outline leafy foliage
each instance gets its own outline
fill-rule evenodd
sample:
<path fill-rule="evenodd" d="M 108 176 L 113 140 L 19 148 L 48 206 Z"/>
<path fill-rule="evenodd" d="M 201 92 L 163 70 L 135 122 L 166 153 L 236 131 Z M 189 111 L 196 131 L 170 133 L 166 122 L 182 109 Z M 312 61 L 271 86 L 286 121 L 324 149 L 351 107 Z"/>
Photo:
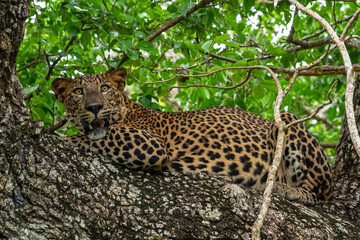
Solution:
<path fill-rule="evenodd" d="M 195 110 L 213 106 L 224 106 L 239 107 L 263 116 L 269 119 L 273 119 L 273 107 L 277 91 L 273 80 L 268 73 L 261 70 L 252 70 L 249 82 L 244 86 L 231 89 L 193 87 L 168 90 L 173 86 L 187 86 L 193 84 L 203 84 L 222 87 L 230 87 L 242 82 L 249 75 L 247 70 L 222 71 L 205 77 L 177 78 L 167 81 L 179 73 L 195 75 L 227 67 L 241 66 L 264 65 L 269 67 L 294 68 L 308 64 L 315 60 L 327 50 L 328 44 L 299 51 L 289 52 L 284 48 L 295 46 L 285 40 L 292 25 L 295 30 L 294 38 L 300 39 L 322 29 L 321 25 L 302 13 L 295 14 L 295 8 L 286 1 L 279 1 L 276 5 L 263 3 L 252 0 L 239 0 L 211 1 L 207 6 L 187 15 L 188 10 L 200 2 L 193 0 L 164 1 L 116 0 L 105 1 L 95 0 L 86 0 L 48 1 L 34 1 L 31 7 L 31 15 L 28 21 L 25 36 L 18 58 L 19 77 L 26 93 L 33 96 L 26 101 L 34 120 L 41 120 L 48 126 L 53 125 L 55 117 L 65 118 L 63 106 L 56 101 L 50 89 L 50 82 L 58 76 L 73 77 L 83 74 L 106 72 L 109 68 L 117 68 L 121 60 L 126 55 L 129 59 L 122 64 L 134 78 L 129 77 L 127 81 L 131 94 L 131 98 L 148 107 L 164 111 L 185 110 Z M 305 123 L 311 132 L 322 142 L 336 142 L 344 113 L 344 101 L 345 77 L 340 75 L 313 77 L 299 77 L 291 91 L 282 104 L 282 110 L 291 112 L 301 117 L 307 116 L 305 109 L 312 109 L 327 100 L 327 92 L 335 79 L 339 80 L 333 95 L 336 99 L 327 112 L 328 125 L 321 121 L 312 120 Z M 351 3 L 325 1 L 325 3 L 303 0 L 302 4 L 320 14 L 330 23 L 355 13 L 357 6 Z M 182 15 L 187 17 L 148 43 L 147 38 L 161 27 L 165 23 L 171 21 Z M 320 65 L 341 65 L 342 61 L 339 52 L 335 49 Z M 353 64 L 360 61 L 357 48 L 348 48 Z M 336 30 L 340 35 L 347 22 L 336 24 Z M 285 79 L 286 74 L 279 74 L 284 89 L 288 83 Z M 352 34 L 359 34 L 359 21 L 352 28 Z M 320 39 L 328 36 L 326 31 L 308 41 Z M 210 54 L 221 55 L 221 59 Z"/>

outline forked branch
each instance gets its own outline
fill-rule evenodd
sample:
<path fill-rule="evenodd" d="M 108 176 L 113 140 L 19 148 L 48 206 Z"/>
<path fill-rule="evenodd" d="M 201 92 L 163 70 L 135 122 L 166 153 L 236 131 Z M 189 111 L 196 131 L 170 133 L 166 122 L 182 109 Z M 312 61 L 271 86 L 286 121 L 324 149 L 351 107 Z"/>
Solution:
<path fill-rule="evenodd" d="M 342 33 L 340 39 L 339 37 L 327 21 L 318 14 L 306 8 L 296 0 L 288 0 L 292 3 L 300 10 L 313 18 L 317 21 L 326 29 L 329 34 L 331 38 L 336 44 L 338 48 L 343 59 L 344 65 L 346 70 L 347 80 L 346 90 L 345 97 L 345 106 L 347 121 L 351 139 L 358 156 L 360 157 L 360 139 L 358 131 L 356 126 L 354 110 L 353 99 L 354 91 L 355 75 L 354 71 L 349 54 L 346 48 L 344 43 L 345 37 L 349 28 L 353 24 L 360 13 L 360 9 L 358 9 L 349 22 Z"/>

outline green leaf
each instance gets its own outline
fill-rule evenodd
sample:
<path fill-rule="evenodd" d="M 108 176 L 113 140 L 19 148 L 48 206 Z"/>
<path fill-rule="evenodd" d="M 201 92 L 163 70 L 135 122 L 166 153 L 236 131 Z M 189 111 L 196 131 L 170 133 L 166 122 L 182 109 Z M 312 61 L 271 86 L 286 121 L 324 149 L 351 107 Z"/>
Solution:
<path fill-rule="evenodd" d="M 24 88 L 24 90 L 26 95 L 36 90 L 39 86 L 39 84 L 34 85 L 36 86 L 32 86 Z"/>
<path fill-rule="evenodd" d="M 253 58 L 254 56 L 258 54 L 258 52 L 254 49 L 250 49 L 252 48 L 248 49 L 242 53 L 242 56 L 245 58 Z"/>
<path fill-rule="evenodd" d="M 136 48 L 141 49 L 148 52 L 157 52 L 156 48 L 153 47 L 153 44 L 147 41 L 142 41 L 138 43 L 136 47 Z"/>
<path fill-rule="evenodd" d="M 135 60 L 139 59 L 140 53 L 138 51 L 129 49 L 127 52 L 126 50 L 126 52 L 128 56 L 131 60 Z"/>
<path fill-rule="evenodd" d="M 80 27 L 76 25 L 72 25 L 71 27 L 70 25 L 69 32 L 70 36 L 77 36 L 80 32 Z"/>
<path fill-rule="evenodd" d="M 121 50 L 126 52 L 130 50 L 129 49 L 133 48 L 132 47 L 132 43 L 131 39 L 126 39 L 126 40 L 121 42 L 120 44 L 121 48 Z"/>
<path fill-rule="evenodd" d="M 208 41 L 203 44 L 202 44 L 201 48 L 205 50 L 207 52 L 211 51 L 210 50 L 210 46 L 211 47 L 213 41 L 211 40 L 209 41 Z"/>
<path fill-rule="evenodd" d="M 293 21 L 293 26 L 296 31 L 299 31 L 297 30 L 301 29 L 302 26 L 300 26 L 300 18 L 298 14 L 295 14 Z"/>
<path fill-rule="evenodd" d="M 193 7 L 196 4 L 191 1 L 187 1 L 183 3 L 180 7 L 180 11 L 181 15 L 186 16 L 187 13 L 189 9 Z"/>
<path fill-rule="evenodd" d="M 256 86 L 258 87 L 254 87 L 252 90 L 252 93 L 255 99 L 255 100 L 259 101 L 260 100 L 264 97 L 265 93 L 264 88 L 260 86 Z"/>
<path fill-rule="evenodd" d="M 239 48 L 239 45 L 237 43 L 229 41 L 219 41 L 219 44 L 223 43 L 224 44 L 227 46 L 237 48 Z"/>
<path fill-rule="evenodd" d="M 214 40 L 215 42 L 222 41 L 229 39 L 230 39 L 230 36 L 227 34 L 222 34 L 222 35 L 215 37 Z"/>
<path fill-rule="evenodd" d="M 87 9 L 83 9 L 77 6 L 74 6 L 74 10 L 75 9 L 80 12 L 87 12 L 88 10 Z"/>
<path fill-rule="evenodd" d="M 274 80 L 264 80 L 261 82 L 261 86 L 272 92 L 277 93 L 277 89 L 276 84 Z"/>
<path fill-rule="evenodd" d="M 119 33 L 116 31 L 111 31 L 110 33 L 111 39 L 115 39 L 119 37 Z"/>
<path fill-rule="evenodd" d="M 82 33 L 80 39 L 80 41 L 85 48 L 88 48 L 91 42 L 91 40 L 92 36 L 90 31 L 86 31 Z"/>
<path fill-rule="evenodd" d="M 245 10 L 247 13 L 250 13 L 251 8 L 255 5 L 255 0 L 244 0 L 244 4 Z"/>

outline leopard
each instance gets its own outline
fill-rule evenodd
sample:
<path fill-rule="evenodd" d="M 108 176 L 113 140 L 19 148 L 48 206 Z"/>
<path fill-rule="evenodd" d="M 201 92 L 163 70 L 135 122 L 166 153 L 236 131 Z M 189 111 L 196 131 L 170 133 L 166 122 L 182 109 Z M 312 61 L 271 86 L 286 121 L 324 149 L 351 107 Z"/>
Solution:
<path fill-rule="evenodd" d="M 58 78 L 53 81 L 51 86 L 57 100 L 64 105 L 68 119 L 79 131 L 79 135 L 65 136 L 63 141 L 82 151 L 90 151 L 103 155 L 111 161 L 129 168 L 139 170 L 165 170 L 175 172 L 202 173 L 223 175 L 234 183 L 258 190 L 264 190 L 270 169 L 274 159 L 277 137 L 279 131 L 275 123 L 260 116 L 236 107 L 218 106 L 195 111 L 173 112 L 164 112 L 151 109 L 143 106 L 126 96 L 124 92 L 127 76 L 127 71 L 121 67 L 110 72 L 84 75 L 72 79 L 66 78 Z M 314 205 L 323 200 L 332 198 L 334 183 L 331 168 L 324 152 L 318 141 L 306 128 L 302 122 L 292 126 L 286 131 L 281 163 L 277 172 L 276 178 L 275 191 L 288 200 L 297 201 L 306 205 Z M 294 114 L 287 112 L 281 112 L 281 118 L 286 124 L 298 119 Z"/>

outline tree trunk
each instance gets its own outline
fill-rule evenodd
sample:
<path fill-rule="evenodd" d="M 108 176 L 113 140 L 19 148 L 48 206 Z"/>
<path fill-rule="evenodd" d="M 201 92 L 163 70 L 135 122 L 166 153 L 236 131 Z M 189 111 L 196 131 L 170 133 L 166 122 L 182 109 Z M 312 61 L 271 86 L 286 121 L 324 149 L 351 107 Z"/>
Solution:
<path fill-rule="evenodd" d="M 355 220 L 355 222 L 359 227 L 360 223 L 360 160 L 355 150 L 350 137 L 349 130 L 347 126 L 346 117 L 344 117 L 342 124 L 342 129 L 339 138 L 339 142 L 336 148 L 336 152 L 334 165 L 335 175 L 335 195 L 339 205 L 343 205 L 345 207 L 344 211 L 348 214 L 349 218 Z M 356 123 L 359 131 L 360 129 L 360 74 L 359 74 L 355 83 L 355 89 L 353 102 L 355 107 L 354 111 Z"/>
<path fill-rule="evenodd" d="M 61 142 L 46 133 L 39 124 L 30 121 L 24 105 L 24 96 L 17 78 L 15 61 L 24 30 L 24 22 L 29 12 L 29 1 L 2 1 L 0 7 L 5 10 L 0 15 L 0 109 L 0 238 L 11 239 L 79 239 L 152 239 L 156 238 L 203 239 L 209 238 L 250 239 L 252 226 L 261 203 L 261 193 L 228 183 L 226 179 L 219 176 L 196 175 L 133 171 L 116 166 L 101 156 L 89 153 L 80 154 L 70 149 L 65 149 Z M 358 188 L 359 180 L 358 175 L 359 161 L 350 162 L 337 158 L 337 180 L 350 185 L 339 188 L 339 199 L 335 199 L 310 208 L 297 203 L 293 203 L 275 195 L 261 235 L 265 239 L 359 239 L 360 232 L 358 228 L 359 216 L 350 206 L 359 206 L 359 189 L 353 190 L 352 185 Z M 349 146 L 351 140 L 342 140 L 345 146 Z M 356 191 L 358 195 L 348 197 Z M 347 154 L 349 148 L 345 148 Z"/>

